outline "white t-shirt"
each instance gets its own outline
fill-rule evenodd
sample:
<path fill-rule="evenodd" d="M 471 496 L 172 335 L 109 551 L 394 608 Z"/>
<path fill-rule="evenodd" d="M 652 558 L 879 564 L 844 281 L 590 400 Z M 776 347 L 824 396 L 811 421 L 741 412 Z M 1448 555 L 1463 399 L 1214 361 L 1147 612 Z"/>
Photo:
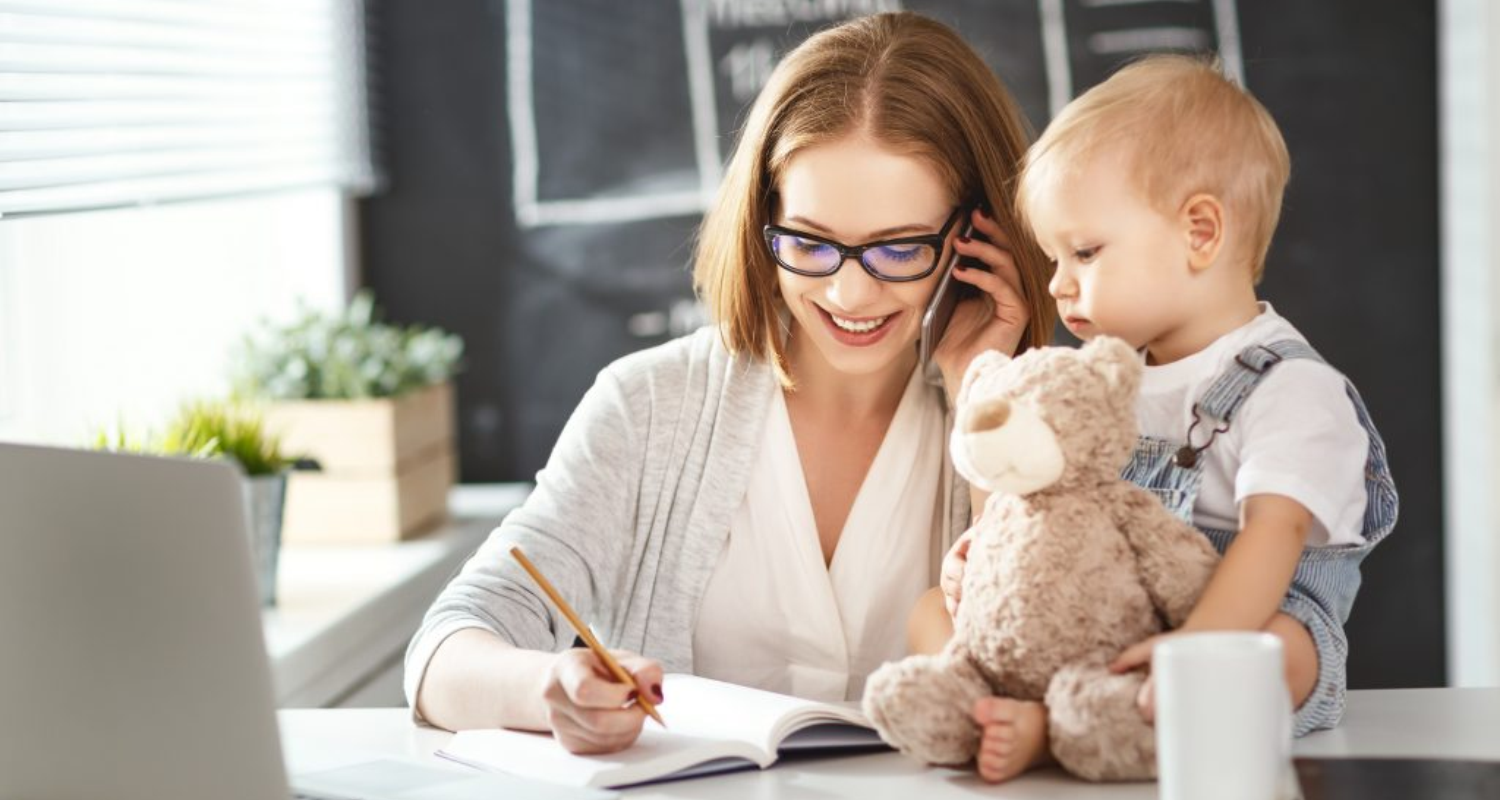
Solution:
<path fill-rule="evenodd" d="M 946 444 L 942 402 L 934 388 L 921 381 L 918 369 L 913 375 L 849 514 L 830 563 L 826 566 L 784 397 L 777 391 L 744 501 L 732 521 L 727 544 L 704 592 L 693 637 L 694 671 L 703 676 L 820 701 L 860 700 L 867 676 L 884 662 L 905 656 L 907 619 L 919 596 L 930 586 L 934 538 L 941 535 L 940 483 Z"/>
<path fill-rule="evenodd" d="M 1289 359 L 1275 365 L 1239 409 L 1227 433 L 1220 434 L 1204 453 L 1204 476 L 1192 517 L 1199 527 L 1238 530 L 1240 504 L 1255 494 L 1284 495 L 1302 504 L 1314 517 L 1307 541 L 1311 547 L 1360 544 L 1366 500 L 1364 477 L 1369 441 L 1346 390 L 1345 378 L 1328 365 L 1309 359 Z M 1198 353 L 1169 364 L 1145 367 L 1136 416 L 1143 435 L 1185 443 L 1194 405 L 1246 347 L 1290 339 L 1306 343 L 1306 339 L 1267 303 L 1260 303 L 1261 312 L 1253 321 L 1223 336 Z M 1202 445 L 1213 423 L 1206 419 L 1193 434 L 1194 445 Z"/>

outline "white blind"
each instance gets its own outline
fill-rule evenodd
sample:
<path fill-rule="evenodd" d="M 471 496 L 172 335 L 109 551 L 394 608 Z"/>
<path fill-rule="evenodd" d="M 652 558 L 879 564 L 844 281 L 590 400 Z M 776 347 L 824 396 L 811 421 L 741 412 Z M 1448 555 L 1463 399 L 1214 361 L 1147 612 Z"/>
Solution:
<path fill-rule="evenodd" d="M 334 185 L 368 192 L 375 184 L 367 110 L 365 29 L 362 0 L 0 0 L 0 217 L 238 194 L 311 185 Z"/>

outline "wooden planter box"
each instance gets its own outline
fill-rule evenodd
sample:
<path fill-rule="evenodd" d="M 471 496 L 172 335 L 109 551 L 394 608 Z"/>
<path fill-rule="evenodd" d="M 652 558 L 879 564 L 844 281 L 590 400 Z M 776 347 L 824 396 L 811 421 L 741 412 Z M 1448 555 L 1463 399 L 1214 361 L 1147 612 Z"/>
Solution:
<path fill-rule="evenodd" d="M 311 456 L 321 464 L 322 472 L 293 472 L 287 488 L 283 540 L 287 544 L 377 543 L 412 538 L 446 519 L 448 493 L 456 478 L 454 399 L 451 384 L 445 383 L 392 399 L 341 401 L 316 400 L 273 403 L 266 411 L 267 429 L 282 436 L 283 453 Z"/>

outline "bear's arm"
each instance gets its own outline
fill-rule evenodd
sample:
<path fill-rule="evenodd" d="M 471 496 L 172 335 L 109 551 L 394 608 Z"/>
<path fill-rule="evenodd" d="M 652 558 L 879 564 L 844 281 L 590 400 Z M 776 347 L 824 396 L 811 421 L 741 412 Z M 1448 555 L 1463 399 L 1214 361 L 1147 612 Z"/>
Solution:
<path fill-rule="evenodd" d="M 1113 486 L 1116 496 L 1110 506 L 1116 523 L 1124 533 L 1134 553 L 1145 587 L 1171 629 L 1180 627 L 1193 609 L 1219 560 L 1218 554 L 1204 535 L 1166 510 L 1155 496 L 1133 484 L 1121 482 Z"/>

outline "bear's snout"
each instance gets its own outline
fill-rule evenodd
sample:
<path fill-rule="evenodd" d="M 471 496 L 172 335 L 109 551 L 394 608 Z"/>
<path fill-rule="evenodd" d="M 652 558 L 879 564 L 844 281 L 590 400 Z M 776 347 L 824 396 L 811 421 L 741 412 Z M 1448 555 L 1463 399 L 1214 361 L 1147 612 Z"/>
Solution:
<path fill-rule="evenodd" d="M 966 429 L 970 433 L 978 433 L 1003 427 L 1009 419 L 1011 408 L 1010 404 L 1005 398 L 994 398 L 977 403 L 971 412 Z"/>

